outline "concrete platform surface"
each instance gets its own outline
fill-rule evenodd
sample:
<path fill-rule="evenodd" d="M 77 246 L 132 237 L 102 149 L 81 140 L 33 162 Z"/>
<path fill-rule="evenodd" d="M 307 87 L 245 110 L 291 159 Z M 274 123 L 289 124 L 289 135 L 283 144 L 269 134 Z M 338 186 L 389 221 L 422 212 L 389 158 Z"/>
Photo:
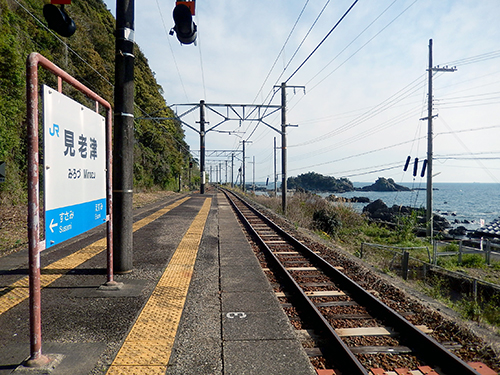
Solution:
<path fill-rule="evenodd" d="M 28 368 L 22 364 L 30 355 L 29 302 L 27 291 L 28 262 L 26 249 L 0 259 L 0 374 L 51 374 L 55 375 L 110 374 L 316 374 L 289 321 L 280 306 L 226 198 L 220 193 L 209 191 L 205 194 L 178 195 L 134 211 L 133 272 L 115 276 L 115 280 L 124 284 L 120 290 L 104 290 L 100 287 L 106 280 L 106 253 L 94 245 L 105 236 L 104 228 L 100 227 L 41 253 L 41 274 L 48 280 L 42 290 L 42 354 L 57 357 L 59 362 L 54 367 Z M 68 260 L 85 251 L 91 255 L 76 266 Z"/>

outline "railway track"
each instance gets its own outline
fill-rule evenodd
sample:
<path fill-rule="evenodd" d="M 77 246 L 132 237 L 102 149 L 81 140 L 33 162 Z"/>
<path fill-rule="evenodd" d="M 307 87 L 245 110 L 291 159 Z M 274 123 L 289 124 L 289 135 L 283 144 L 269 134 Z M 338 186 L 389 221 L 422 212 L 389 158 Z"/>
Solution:
<path fill-rule="evenodd" d="M 331 264 L 320 255 L 287 233 L 266 217 L 231 192 L 223 190 L 247 231 L 262 252 L 258 257 L 274 288 L 276 294 L 294 326 L 302 336 L 307 351 L 315 367 L 329 370 L 316 370 L 322 374 L 363 374 L 367 375 L 388 374 L 410 375 L 431 374 L 448 375 L 465 374 L 497 374 L 482 363 L 467 363 L 449 350 L 457 347 L 457 343 L 449 342 L 443 345 L 431 336 L 432 330 L 423 324 L 417 325 L 411 323 L 419 320 L 412 311 L 397 312 L 377 298 L 378 291 L 370 290 L 369 285 L 364 287 L 347 276 L 342 266 Z"/>

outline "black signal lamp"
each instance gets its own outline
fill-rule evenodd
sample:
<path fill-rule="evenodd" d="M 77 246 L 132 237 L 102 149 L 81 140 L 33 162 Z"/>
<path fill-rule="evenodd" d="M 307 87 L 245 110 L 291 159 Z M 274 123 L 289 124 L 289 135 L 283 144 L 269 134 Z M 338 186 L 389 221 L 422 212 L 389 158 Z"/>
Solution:
<path fill-rule="evenodd" d="M 196 24 L 192 21 L 192 10 L 183 2 L 178 2 L 173 11 L 173 17 L 175 25 L 170 32 L 171 36 L 175 30 L 175 32 L 178 40 L 183 44 L 190 44 L 196 41 L 197 33 L 197 28 Z"/>
<path fill-rule="evenodd" d="M 69 37 L 73 35 L 76 30 L 76 26 L 74 22 L 69 15 L 65 12 L 64 7 L 64 3 L 59 7 L 53 4 L 46 4 L 43 8 L 43 13 L 46 20 L 48 24 L 48 27 L 54 31 L 58 34 L 64 37 Z"/>

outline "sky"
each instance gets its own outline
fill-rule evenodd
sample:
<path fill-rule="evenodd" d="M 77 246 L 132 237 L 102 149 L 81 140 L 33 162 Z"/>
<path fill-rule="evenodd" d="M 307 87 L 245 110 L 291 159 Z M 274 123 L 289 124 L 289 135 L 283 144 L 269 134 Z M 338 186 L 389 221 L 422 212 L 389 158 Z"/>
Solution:
<path fill-rule="evenodd" d="M 274 87 L 286 82 L 287 125 L 287 167 L 288 177 L 313 172 L 357 182 L 374 182 L 379 177 L 392 178 L 398 183 L 404 182 L 425 186 L 426 177 L 421 177 L 422 162 L 427 156 L 427 116 L 429 40 L 433 39 L 433 67 L 456 67 L 455 71 L 433 72 L 433 182 L 500 182 L 500 2 L 496 0 L 359 0 L 342 19 L 355 0 L 231 0 L 200 0 L 196 2 L 197 45 L 181 45 L 169 32 L 173 25 L 172 12 L 176 2 L 161 0 L 141 0 L 135 2 L 135 40 L 149 61 L 168 105 L 187 104 L 172 107 L 191 128 L 199 129 L 199 110 L 182 115 L 202 100 L 209 104 L 281 105 L 281 92 Z M 206 134 L 207 169 L 228 163 L 229 172 L 231 156 L 214 157 L 215 151 L 236 149 L 235 172 L 241 165 L 242 145 L 245 140 L 247 182 L 256 181 L 274 180 L 274 137 L 281 148 L 281 112 L 262 109 L 267 124 L 251 121 L 226 121 Z M 199 154 L 200 138 L 197 132 L 184 125 L 186 140 L 196 158 Z M 223 118 L 207 109 L 207 130 L 221 122 Z M 277 174 L 281 173 L 281 149 L 277 149 Z M 116 1 L 104 1 L 115 16 Z M 412 176 L 415 158 L 419 159 L 417 176 Z M 407 171 L 402 170 L 408 156 L 412 159 Z M 219 112 L 226 113 L 225 107 L 218 107 Z"/>

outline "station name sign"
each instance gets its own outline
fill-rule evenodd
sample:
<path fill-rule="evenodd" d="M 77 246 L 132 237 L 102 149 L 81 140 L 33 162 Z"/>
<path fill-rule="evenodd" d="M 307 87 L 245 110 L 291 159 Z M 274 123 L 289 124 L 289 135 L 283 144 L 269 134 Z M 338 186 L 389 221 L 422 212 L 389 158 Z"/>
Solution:
<path fill-rule="evenodd" d="M 45 192 L 45 248 L 49 247 L 85 232 L 101 224 L 106 221 L 106 151 L 105 118 L 97 113 L 47 86 L 43 86 L 44 128 L 44 170 Z"/>

